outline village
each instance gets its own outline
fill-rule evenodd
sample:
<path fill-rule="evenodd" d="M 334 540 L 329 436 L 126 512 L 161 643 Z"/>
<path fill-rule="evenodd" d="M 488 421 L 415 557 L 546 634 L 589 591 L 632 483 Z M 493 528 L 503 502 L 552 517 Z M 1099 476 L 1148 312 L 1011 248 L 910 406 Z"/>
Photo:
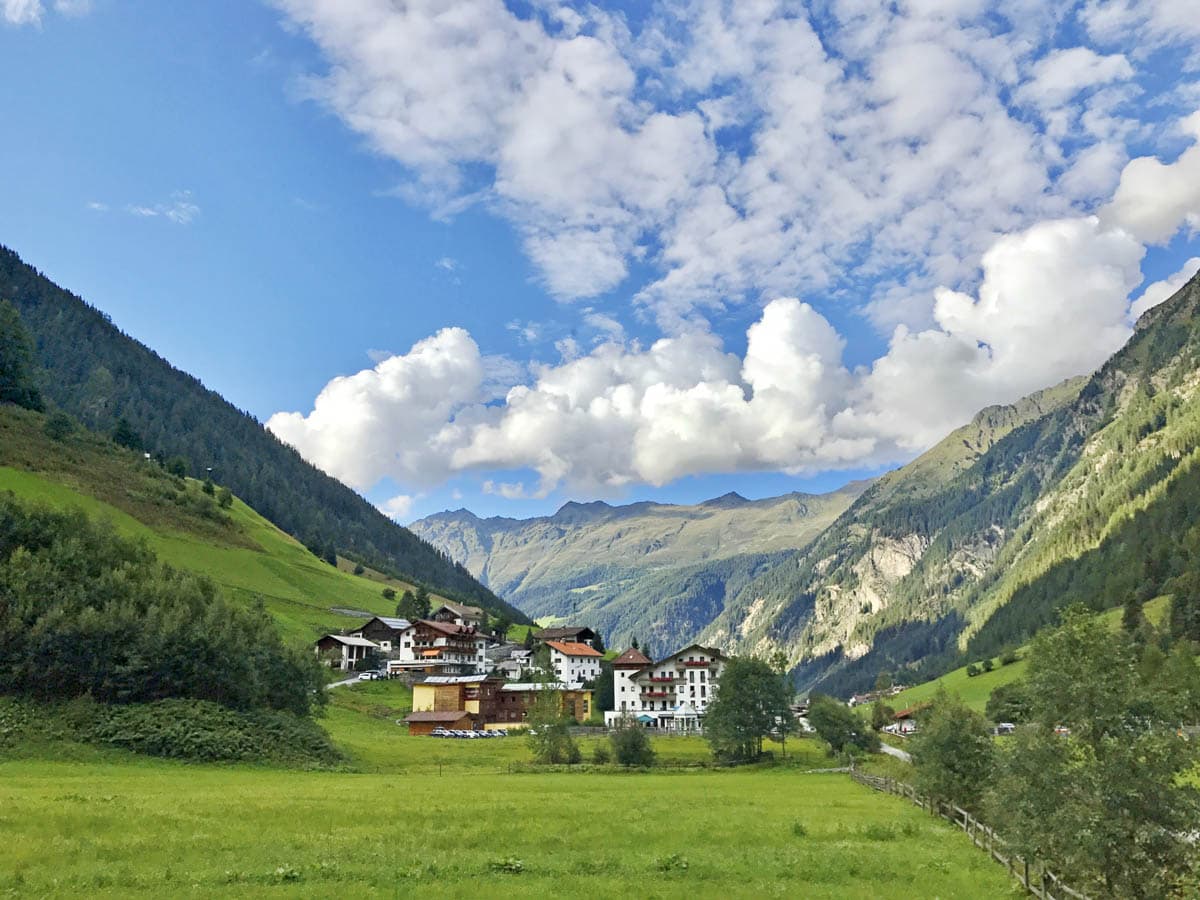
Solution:
<path fill-rule="evenodd" d="M 326 634 L 314 642 L 314 650 L 328 666 L 348 672 L 364 672 L 366 677 L 400 678 L 412 685 L 413 710 L 404 720 L 411 735 L 442 735 L 502 733 L 528 727 L 528 713 L 535 699 L 548 692 L 557 694 L 563 716 L 580 724 L 610 726 L 627 717 L 648 728 L 674 733 L 698 733 L 727 657 L 718 649 L 693 643 L 655 662 L 635 646 L 616 655 L 608 663 L 612 673 L 612 709 L 599 709 L 597 695 L 606 657 L 599 637 L 590 627 L 558 626 L 532 631 L 526 643 L 509 642 L 488 631 L 485 612 L 478 608 L 448 601 L 430 612 L 429 617 L 411 622 L 400 617 L 374 616 L 347 634 Z"/>

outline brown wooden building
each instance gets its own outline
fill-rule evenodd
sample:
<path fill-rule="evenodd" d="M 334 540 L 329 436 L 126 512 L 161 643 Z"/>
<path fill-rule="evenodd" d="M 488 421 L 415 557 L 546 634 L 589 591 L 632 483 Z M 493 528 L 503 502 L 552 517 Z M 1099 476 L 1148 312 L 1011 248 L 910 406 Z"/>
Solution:
<path fill-rule="evenodd" d="M 483 717 L 463 710 L 450 710 L 446 711 L 419 711 L 411 713 L 404 720 L 408 725 L 410 735 L 428 735 L 435 729 L 440 727 L 450 730 L 482 730 L 484 726 Z"/>

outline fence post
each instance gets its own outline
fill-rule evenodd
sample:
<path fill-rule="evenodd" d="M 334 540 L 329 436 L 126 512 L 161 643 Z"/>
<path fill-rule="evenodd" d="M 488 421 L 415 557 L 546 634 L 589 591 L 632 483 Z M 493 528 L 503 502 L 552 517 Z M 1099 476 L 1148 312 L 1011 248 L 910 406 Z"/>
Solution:
<path fill-rule="evenodd" d="M 1030 887 L 1029 870 L 1029 863 L 1027 858 L 1023 858 L 1024 868 L 1024 882 L 1023 882 L 1027 889 L 1031 888 Z"/>

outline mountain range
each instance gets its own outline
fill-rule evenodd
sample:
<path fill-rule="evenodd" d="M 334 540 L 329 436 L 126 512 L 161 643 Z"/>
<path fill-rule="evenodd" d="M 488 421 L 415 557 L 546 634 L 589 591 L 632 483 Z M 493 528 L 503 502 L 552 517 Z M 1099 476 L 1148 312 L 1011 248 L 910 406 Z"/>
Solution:
<path fill-rule="evenodd" d="M 1127 344 L 1095 373 L 1066 381 L 1007 406 L 990 407 L 917 459 L 873 482 L 819 498 L 796 495 L 750 502 L 731 495 L 693 508 L 570 503 L 551 518 L 480 520 L 464 510 L 427 517 L 411 527 L 534 617 L 576 617 L 601 627 L 615 644 L 636 636 L 655 650 L 696 638 L 738 652 L 786 654 L 799 687 L 845 692 L 867 686 L 883 671 L 912 682 L 1022 643 L 1072 601 L 1099 609 L 1200 589 L 1200 523 L 1194 519 L 1200 493 L 1200 275 L 1163 303 L 1143 314 Z"/>
<path fill-rule="evenodd" d="M 869 482 L 857 482 L 831 493 L 820 495 L 794 493 L 755 502 L 732 493 L 692 506 L 645 502 L 615 507 L 601 501 L 586 503 L 568 502 L 552 516 L 523 520 L 501 517 L 482 519 L 465 510 L 435 514 L 410 525 L 413 531 L 463 565 L 486 585 L 540 621 L 566 619 L 592 622 L 611 642 L 628 643 L 635 638 L 651 652 L 664 652 L 681 639 L 695 638 L 747 583 L 820 534 L 865 490 Z"/>

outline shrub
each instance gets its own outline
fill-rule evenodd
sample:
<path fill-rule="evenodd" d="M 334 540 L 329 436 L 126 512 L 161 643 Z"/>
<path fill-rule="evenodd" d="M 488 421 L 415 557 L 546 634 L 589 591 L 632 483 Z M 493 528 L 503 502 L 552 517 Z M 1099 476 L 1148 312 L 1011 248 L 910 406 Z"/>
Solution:
<path fill-rule="evenodd" d="M 610 737 L 614 757 L 618 763 L 624 766 L 652 766 L 655 760 L 655 753 L 651 746 L 648 733 L 635 719 L 624 717 L 619 720 Z"/>
<path fill-rule="evenodd" d="M 983 672 L 991 672 L 994 668 L 994 664 L 992 658 L 987 658 L 982 661 L 982 668 Z"/>
<path fill-rule="evenodd" d="M 363 575 L 365 571 L 365 567 L 361 563 L 357 563 L 354 567 L 353 572 L 354 575 L 359 576 Z"/>
<path fill-rule="evenodd" d="M 43 425 L 43 432 L 54 441 L 62 441 L 73 433 L 75 429 L 74 419 L 59 410 L 48 416 Z"/>
<path fill-rule="evenodd" d="M 980 674 L 980 670 L 978 666 L 973 663 L 969 663 L 966 668 L 966 675 L 969 677 L 974 677 Z"/>
<path fill-rule="evenodd" d="M 228 509 L 232 506 L 233 498 L 232 492 L 227 487 L 221 487 L 217 492 L 216 498 L 218 505 L 221 509 Z"/>
<path fill-rule="evenodd" d="M 1010 648 L 1002 653 L 999 658 L 1000 665 L 1005 666 L 1010 665 L 1018 661 L 1019 656 L 1016 650 Z"/>
<path fill-rule="evenodd" d="M 592 759 L 593 763 L 597 765 L 607 765 L 611 760 L 611 754 L 608 747 L 602 743 L 596 745 L 593 750 Z"/>
<path fill-rule="evenodd" d="M 272 710 L 237 712 L 209 702 L 189 700 L 165 700 L 154 703 L 97 708 L 93 725 L 85 734 L 89 740 L 156 756 L 206 761 L 270 761 L 334 764 L 344 759 L 321 727 L 310 719 Z"/>
<path fill-rule="evenodd" d="M 808 836 L 808 830 L 805 824 L 799 820 L 795 820 L 792 824 L 791 829 L 792 833 L 795 837 L 802 838 Z"/>

